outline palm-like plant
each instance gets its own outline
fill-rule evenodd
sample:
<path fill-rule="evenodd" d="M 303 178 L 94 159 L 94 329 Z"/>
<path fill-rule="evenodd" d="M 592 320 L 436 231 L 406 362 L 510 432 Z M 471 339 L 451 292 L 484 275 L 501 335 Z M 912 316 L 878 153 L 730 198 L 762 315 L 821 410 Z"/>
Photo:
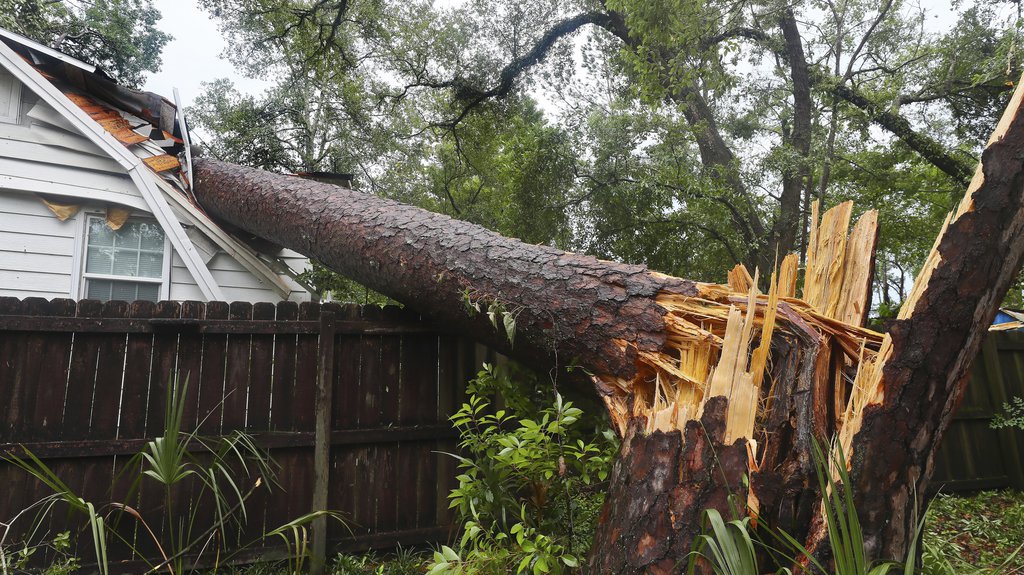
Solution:
<path fill-rule="evenodd" d="M 241 527 L 246 521 L 246 500 L 261 486 L 269 487 L 275 483 L 274 464 L 268 453 L 258 447 L 248 434 L 237 431 L 227 436 L 209 439 L 182 430 L 186 404 L 187 378 L 179 385 L 177 378 L 172 378 L 172 384 L 168 386 L 163 434 L 145 443 L 142 451 L 134 456 L 119 477 L 127 474 L 131 482 L 123 501 L 136 500 L 144 482 L 154 482 L 162 488 L 165 525 L 162 540 L 154 531 L 141 512 L 124 502 L 112 502 L 103 514 L 92 504 L 79 496 L 37 456 L 27 451 L 23 457 L 12 455 L 6 460 L 24 470 L 49 487 L 70 507 L 87 515 L 98 568 L 103 575 L 108 573 L 107 543 L 113 536 L 135 552 L 137 548 L 132 536 L 111 526 L 107 519 L 115 513 L 138 523 L 156 546 L 163 560 L 150 564 L 150 572 L 166 569 L 172 573 L 184 573 L 187 562 L 196 563 L 206 550 L 217 549 L 229 540 L 228 533 L 232 527 Z M 201 505 L 190 505 L 186 512 L 178 512 L 174 498 L 185 485 L 195 486 L 194 497 L 210 496 L 214 507 L 213 525 L 198 525 Z M 305 536 L 305 526 L 318 516 L 328 515 L 337 518 L 337 514 L 321 511 L 305 515 L 266 533 L 257 539 L 289 533 Z M 300 541 L 292 548 L 295 553 L 306 553 L 306 545 Z M 251 478 L 245 492 L 236 477 Z M 295 560 L 296 569 L 301 566 L 301 560 Z"/>

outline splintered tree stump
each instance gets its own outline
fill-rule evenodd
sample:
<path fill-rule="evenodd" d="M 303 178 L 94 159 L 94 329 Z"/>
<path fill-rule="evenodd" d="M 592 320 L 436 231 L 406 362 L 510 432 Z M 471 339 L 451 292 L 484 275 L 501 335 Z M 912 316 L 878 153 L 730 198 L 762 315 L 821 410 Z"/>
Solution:
<path fill-rule="evenodd" d="M 960 207 L 944 229 L 890 335 L 884 336 L 862 327 L 869 301 L 877 221 L 874 212 L 864 213 L 848 235 L 853 206 L 846 202 L 812 218 L 802 299 L 797 299 L 797 260 L 787 255 L 765 294 L 756 278 L 740 267 L 729 273 L 727 285 L 700 283 L 663 275 L 639 266 L 615 263 L 505 238 L 477 226 L 409 206 L 325 184 L 209 160 L 195 161 L 195 196 L 213 216 L 249 232 L 317 259 L 338 272 L 400 301 L 438 323 L 489 344 L 535 366 L 582 366 L 623 440 L 588 563 L 590 574 L 678 573 L 684 570 L 707 509 L 717 509 L 725 519 L 744 513 L 768 528 L 784 530 L 822 559 L 829 556 L 812 448 L 816 440 L 846 454 L 868 560 L 903 560 L 926 500 L 936 448 L 963 394 L 967 371 L 985 331 L 1024 259 L 1024 118 L 1018 114 L 1024 94 L 1019 85 Z M 467 312 L 467 303 L 482 303 L 516 324 L 514 345 L 483 314 Z"/>
<path fill-rule="evenodd" d="M 977 355 L 982 340 L 1011 284 L 1016 280 L 1024 257 L 1024 115 L 1020 114 L 1023 92 L 1020 83 L 991 139 L 966 195 L 939 239 L 890 333 L 891 345 L 873 384 L 885 389 L 884 400 L 866 409 L 862 428 L 854 440 L 852 478 L 865 532 L 865 543 L 872 557 L 897 557 L 910 545 L 934 469 L 934 455 L 964 393 L 971 363 Z"/>
<path fill-rule="evenodd" d="M 709 400 L 702 419 L 688 422 L 684 431 L 644 433 L 638 422 L 628 429 L 613 467 L 608 494 L 601 515 L 593 546 L 601 551 L 591 554 L 587 573 L 615 575 L 664 575 L 677 574 L 685 570 L 687 558 L 701 532 L 704 509 L 716 509 L 727 519 L 744 510 L 748 496 L 742 480 L 747 468 L 747 447 L 744 439 L 727 446 L 724 442 L 727 400 L 723 396 Z"/>

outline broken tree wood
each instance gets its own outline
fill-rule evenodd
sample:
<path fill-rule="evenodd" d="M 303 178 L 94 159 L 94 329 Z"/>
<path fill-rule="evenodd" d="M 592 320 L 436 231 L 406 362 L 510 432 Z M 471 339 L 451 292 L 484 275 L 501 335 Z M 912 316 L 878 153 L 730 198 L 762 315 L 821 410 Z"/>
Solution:
<path fill-rule="evenodd" d="M 796 258 L 785 257 L 767 295 L 742 268 L 732 271 L 727 285 L 706 284 L 665 276 L 638 266 L 614 263 L 509 239 L 464 222 L 342 188 L 208 160 L 196 160 L 196 195 L 210 213 L 236 226 L 306 254 L 452 328 L 489 343 L 533 364 L 581 365 L 589 374 L 623 440 L 590 559 L 592 573 L 674 573 L 687 560 L 703 509 L 714 508 L 726 515 L 735 509 L 796 537 L 827 556 L 811 442 L 836 437 L 849 456 L 870 558 L 902 559 L 931 477 L 931 457 L 963 391 L 964 375 L 981 337 L 1024 257 L 1024 205 L 1024 126 L 1018 116 L 1019 88 L 959 212 L 946 228 L 890 337 L 862 328 L 868 308 L 877 220 L 867 212 L 847 235 L 853 207 L 842 203 L 814 219 L 802 299 L 796 299 Z M 499 329 L 473 307 L 484 307 L 497 314 Z M 514 346 L 506 339 L 514 324 Z"/>
<path fill-rule="evenodd" d="M 626 445 L 640 445 L 664 434 L 679 436 L 691 420 L 724 421 L 721 437 L 740 440 L 739 451 L 761 461 L 767 488 L 749 498 L 763 502 L 762 509 L 785 509 L 779 520 L 791 527 L 810 514 L 815 495 L 810 440 L 836 431 L 819 406 L 836 396 L 829 361 L 833 349 L 855 363 L 867 347 L 878 348 L 880 336 L 861 327 L 845 324 L 790 296 L 768 306 L 779 294 L 759 294 L 752 278 L 743 280 L 744 293 L 722 285 L 692 282 L 652 272 L 643 267 L 609 262 L 505 238 L 476 226 L 386 200 L 319 183 L 208 160 L 196 160 L 197 194 L 208 211 L 232 224 L 302 252 L 436 320 L 534 363 L 561 358 L 561 365 L 580 365 L 593 375 L 593 381 Z M 496 305 L 516 321 L 514 345 L 481 314 L 466 311 L 477 302 Z M 743 377 L 744 411 L 727 411 L 726 402 L 713 402 L 709 389 L 732 394 L 733 377 Z M 696 527 L 683 532 L 667 551 L 672 555 L 640 561 L 640 567 L 683 559 L 676 553 L 691 546 Z M 608 536 L 609 545 L 627 546 L 636 555 L 631 538 L 647 531 L 631 526 L 624 536 Z M 687 515 L 698 518 L 705 504 L 725 504 L 721 498 L 680 498 L 694 506 Z M 749 467 L 743 464 L 722 487 L 734 491 Z M 833 235 L 822 234 L 821 242 L 845 242 L 846 230 L 834 225 Z M 772 381 L 772 416 L 761 407 L 767 388 L 759 383 Z M 837 271 L 819 291 L 830 294 L 842 285 Z M 711 468 L 682 478 L 687 483 L 717 476 Z M 753 366 L 745 358 L 756 333 L 758 351 Z M 763 377 L 769 349 L 776 355 L 770 377 Z M 720 365 L 727 338 L 729 367 Z M 768 442 L 762 438 L 770 427 L 778 439 Z M 615 497 L 610 497 L 609 517 L 614 517 Z M 840 249 L 832 259 L 842 262 L 846 252 Z M 758 436 L 762 453 L 750 441 Z M 630 557 L 617 552 L 604 557 Z M 802 427 L 789 429 L 791 419 Z M 633 492 L 624 484 L 622 494 Z"/>
<path fill-rule="evenodd" d="M 1024 262 L 1024 124 L 1022 79 L 982 155 L 981 162 L 956 212 L 948 220 L 897 319 L 862 385 L 872 398 L 865 406 L 861 428 L 852 441 L 852 480 L 865 531 L 865 543 L 872 557 L 899 556 L 910 544 L 934 469 L 934 455 L 965 390 L 968 370 L 980 347 L 981 340 Z"/>

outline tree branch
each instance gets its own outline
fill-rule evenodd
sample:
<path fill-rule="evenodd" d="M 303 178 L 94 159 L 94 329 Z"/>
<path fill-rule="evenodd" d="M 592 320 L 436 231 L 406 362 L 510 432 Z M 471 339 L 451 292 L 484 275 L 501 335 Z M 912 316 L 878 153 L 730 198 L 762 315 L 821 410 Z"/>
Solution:
<path fill-rule="evenodd" d="M 949 151 L 939 142 L 928 136 L 916 131 L 905 117 L 894 112 L 889 111 L 859 91 L 856 87 L 840 82 L 834 82 L 835 78 L 819 76 L 817 84 L 826 85 L 832 82 L 831 91 L 838 97 L 864 111 L 872 121 L 895 135 L 909 147 L 960 184 L 966 187 L 973 176 L 976 164 L 975 160 L 963 154 Z"/>

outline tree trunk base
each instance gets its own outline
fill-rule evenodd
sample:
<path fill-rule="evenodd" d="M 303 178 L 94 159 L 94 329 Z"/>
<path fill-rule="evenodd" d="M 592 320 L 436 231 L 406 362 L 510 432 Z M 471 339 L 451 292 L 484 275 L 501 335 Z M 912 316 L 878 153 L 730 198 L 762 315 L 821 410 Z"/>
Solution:
<path fill-rule="evenodd" d="M 704 509 L 716 509 L 727 519 L 737 512 L 743 513 L 747 500 L 747 490 L 742 481 L 748 470 L 747 442 L 740 440 L 731 445 L 724 445 L 727 400 L 723 397 L 710 399 L 700 420 L 688 422 L 684 431 L 643 433 L 645 422 L 640 418 L 632 420 L 613 467 L 608 494 L 604 504 L 588 562 L 588 573 L 605 575 L 678 574 L 686 569 L 695 542 L 701 532 Z"/>

